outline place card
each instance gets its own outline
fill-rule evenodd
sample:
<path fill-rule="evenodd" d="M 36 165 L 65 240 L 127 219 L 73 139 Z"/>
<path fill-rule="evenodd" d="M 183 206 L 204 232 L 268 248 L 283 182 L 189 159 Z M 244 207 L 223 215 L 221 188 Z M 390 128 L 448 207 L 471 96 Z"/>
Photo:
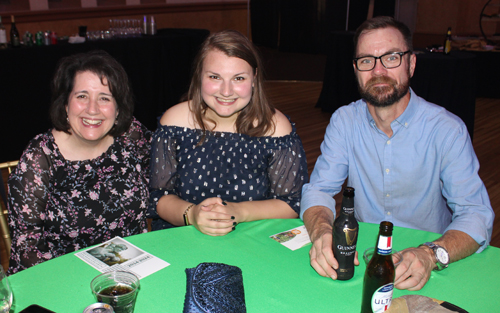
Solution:
<path fill-rule="evenodd" d="M 306 228 L 304 225 L 299 227 L 295 228 L 270 236 L 271 238 L 292 250 L 296 250 L 311 242 Z"/>
<path fill-rule="evenodd" d="M 120 271 L 126 271 L 134 273 L 141 279 L 170 265 L 169 263 L 150 254 L 118 236 L 99 245 L 77 253 L 75 255 L 87 263 L 101 272 Z"/>

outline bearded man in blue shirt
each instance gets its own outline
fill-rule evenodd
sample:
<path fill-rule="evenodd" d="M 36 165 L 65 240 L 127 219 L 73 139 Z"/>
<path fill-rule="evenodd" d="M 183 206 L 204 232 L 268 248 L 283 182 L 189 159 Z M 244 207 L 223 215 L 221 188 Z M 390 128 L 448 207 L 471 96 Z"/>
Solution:
<path fill-rule="evenodd" d="M 317 161 L 309 183 L 302 188 L 301 215 L 313 243 L 310 253 L 311 266 L 321 275 L 336 280 L 338 264 L 332 253 L 332 225 L 335 215 L 335 200 L 331 197 L 340 192 L 344 181 L 348 178 L 347 185 L 356 188 L 355 214 L 358 221 L 376 223 L 386 220 L 397 226 L 419 229 L 443 234 L 440 238 L 431 243 L 403 250 L 404 261 L 397 267 L 395 286 L 400 289 L 420 290 L 429 279 L 432 270 L 445 268 L 448 264 L 485 249 L 490 241 L 494 216 L 486 189 L 478 174 L 479 165 L 465 124 L 456 116 L 442 108 L 417 96 L 409 86 L 416 64 L 416 57 L 412 51 L 412 36 L 407 26 L 389 17 L 377 17 L 366 21 L 359 27 L 354 37 L 355 53 L 353 65 L 362 99 L 340 108 L 333 114 L 321 147 L 322 154 Z M 355 265 L 360 264 L 356 256 Z"/>

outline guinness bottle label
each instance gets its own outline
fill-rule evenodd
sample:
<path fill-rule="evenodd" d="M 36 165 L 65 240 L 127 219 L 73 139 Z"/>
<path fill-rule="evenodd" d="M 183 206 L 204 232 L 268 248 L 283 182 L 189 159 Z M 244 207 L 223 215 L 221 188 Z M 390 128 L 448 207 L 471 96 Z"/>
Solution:
<path fill-rule="evenodd" d="M 344 207 L 342 208 L 345 213 L 350 214 L 354 214 L 354 207 Z"/>

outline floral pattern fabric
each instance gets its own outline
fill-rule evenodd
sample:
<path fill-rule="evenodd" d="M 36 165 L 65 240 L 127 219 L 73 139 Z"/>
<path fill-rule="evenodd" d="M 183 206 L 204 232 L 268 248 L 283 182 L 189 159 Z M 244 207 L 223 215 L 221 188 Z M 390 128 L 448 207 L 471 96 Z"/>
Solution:
<path fill-rule="evenodd" d="M 158 216 L 156 209 L 158 201 L 163 195 L 174 194 L 185 200 L 197 204 L 209 197 L 219 197 L 226 201 L 235 202 L 276 199 L 286 202 L 295 211 L 299 214 L 302 186 L 308 179 L 306 156 L 300 139 L 292 122 L 292 132 L 288 135 L 280 137 L 252 137 L 242 134 L 226 132 L 208 132 L 201 146 L 199 143 L 203 136 L 200 130 L 173 126 L 164 126 L 160 125 L 153 136 L 150 191 L 150 198 L 148 217 L 153 218 L 152 230 L 175 227 Z"/>
<path fill-rule="evenodd" d="M 148 198 L 149 155 L 151 132 L 134 119 L 128 131 L 119 137 L 114 138 L 114 142 L 105 153 L 95 159 L 80 161 L 69 161 L 62 156 L 50 130 L 32 139 L 21 157 L 19 164 L 9 179 L 9 224 L 12 240 L 12 246 L 9 273 L 14 273 L 49 259 L 96 244 L 103 242 L 117 236 L 125 237 L 147 231 L 146 214 Z"/>

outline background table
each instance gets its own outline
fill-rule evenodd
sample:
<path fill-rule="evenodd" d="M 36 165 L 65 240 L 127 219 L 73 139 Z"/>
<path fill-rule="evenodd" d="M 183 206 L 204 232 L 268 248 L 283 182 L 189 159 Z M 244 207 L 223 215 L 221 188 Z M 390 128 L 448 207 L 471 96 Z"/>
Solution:
<path fill-rule="evenodd" d="M 440 53 L 417 53 L 416 69 L 410 83 L 416 94 L 428 101 L 442 106 L 462 119 L 466 125 L 472 139 L 473 136 L 475 111 L 476 88 L 477 74 L 476 56 L 472 53 L 457 51 L 452 51 L 451 55 L 444 55 Z M 326 111 L 333 112 L 338 108 L 360 98 L 354 73 L 352 61 L 353 55 L 353 32 L 331 32 L 322 91 L 316 105 Z"/>
<path fill-rule="evenodd" d="M 0 156 L 0 162 L 10 161 L 19 159 L 28 141 L 38 134 L 47 131 L 51 126 L 49 118 L 49 110 L 51 94 L 50 85 L 58 61 L 65 56 L 97 49 L 105 50 L 122 64 L 128 74 L 135 98 L 135 116 L 152 131 L 156 129 L 158 116 L 171 106 L 179 102 L 180 97 L 187 92 L 190 80 L 192 62 L 199 46 L 208 35 L 210 31 L 201 29 L 161 29 L 156 36 L 147 36 L 132 38 L 91 41 L 81 44 L 60 44 L 48 46 L 38 46 L 27 48 L 0 50 L 0 91 L 2 115 L 0 126 L 2 152 Z"/>
<path fill-rule="evenodd" d="M 319 276 L 309 264 L 310 244 L 293 252 L 268 237 L 304 224 L 299 219 L 287 220 L 267 220 L 239 224 L 234 232 L 222 237 L 212 237 L 200 233 L 192 226 L 157 231 L 126 238 L 129 242 L 166 261 L 171 265 L 141 280 L 141 287 L 136 306 L 135 313 L 166 312 L 182 312 L 186 283 L 185 269 L 194 267 L 203 262 L 219 262 L 237 266 L 242 269 L 247 312 L 358 312 L 360 308 L 363 278 L 366 266 L 363 261 L 356 269 L 353 279 L 346 281 L 335 281 Z M 81 312 L 88 305 L 95 302 L 90 290 L 90 281 L 100 273 L 71 253 L 35 266 L 9 277 L 15 299 L 15 308 L 11 312 L 16 313 L 35 302 L 56 312 Z M 427 285 L 420 291 L 394 290 L 394 297 L 410 294 L 424 295 L 453 303 L 471 312 L 497 312 L 500 305 L 499 291 L 500 273 L 498 263 L 500 259 L 500 248 L 489 247 L 484 251 L 452 264 L 445 271 L 433 272 Z M 398 250 L 436 239 L 438 234 L 396 227 L 393 232 L 394 244 L 393 248 Z M 361 252 L 375 244 L 379 225 L 361 223 L 357 251 Z"/>
<path fill-rule="evenodd" d="M 477 97 L 496 98 L 500 98 L 500 74 L 500 52 L 496 51 L 466 51 L 473 54 L 476 56 L 477 67 L 478 69 L 477 92 Z"/>

